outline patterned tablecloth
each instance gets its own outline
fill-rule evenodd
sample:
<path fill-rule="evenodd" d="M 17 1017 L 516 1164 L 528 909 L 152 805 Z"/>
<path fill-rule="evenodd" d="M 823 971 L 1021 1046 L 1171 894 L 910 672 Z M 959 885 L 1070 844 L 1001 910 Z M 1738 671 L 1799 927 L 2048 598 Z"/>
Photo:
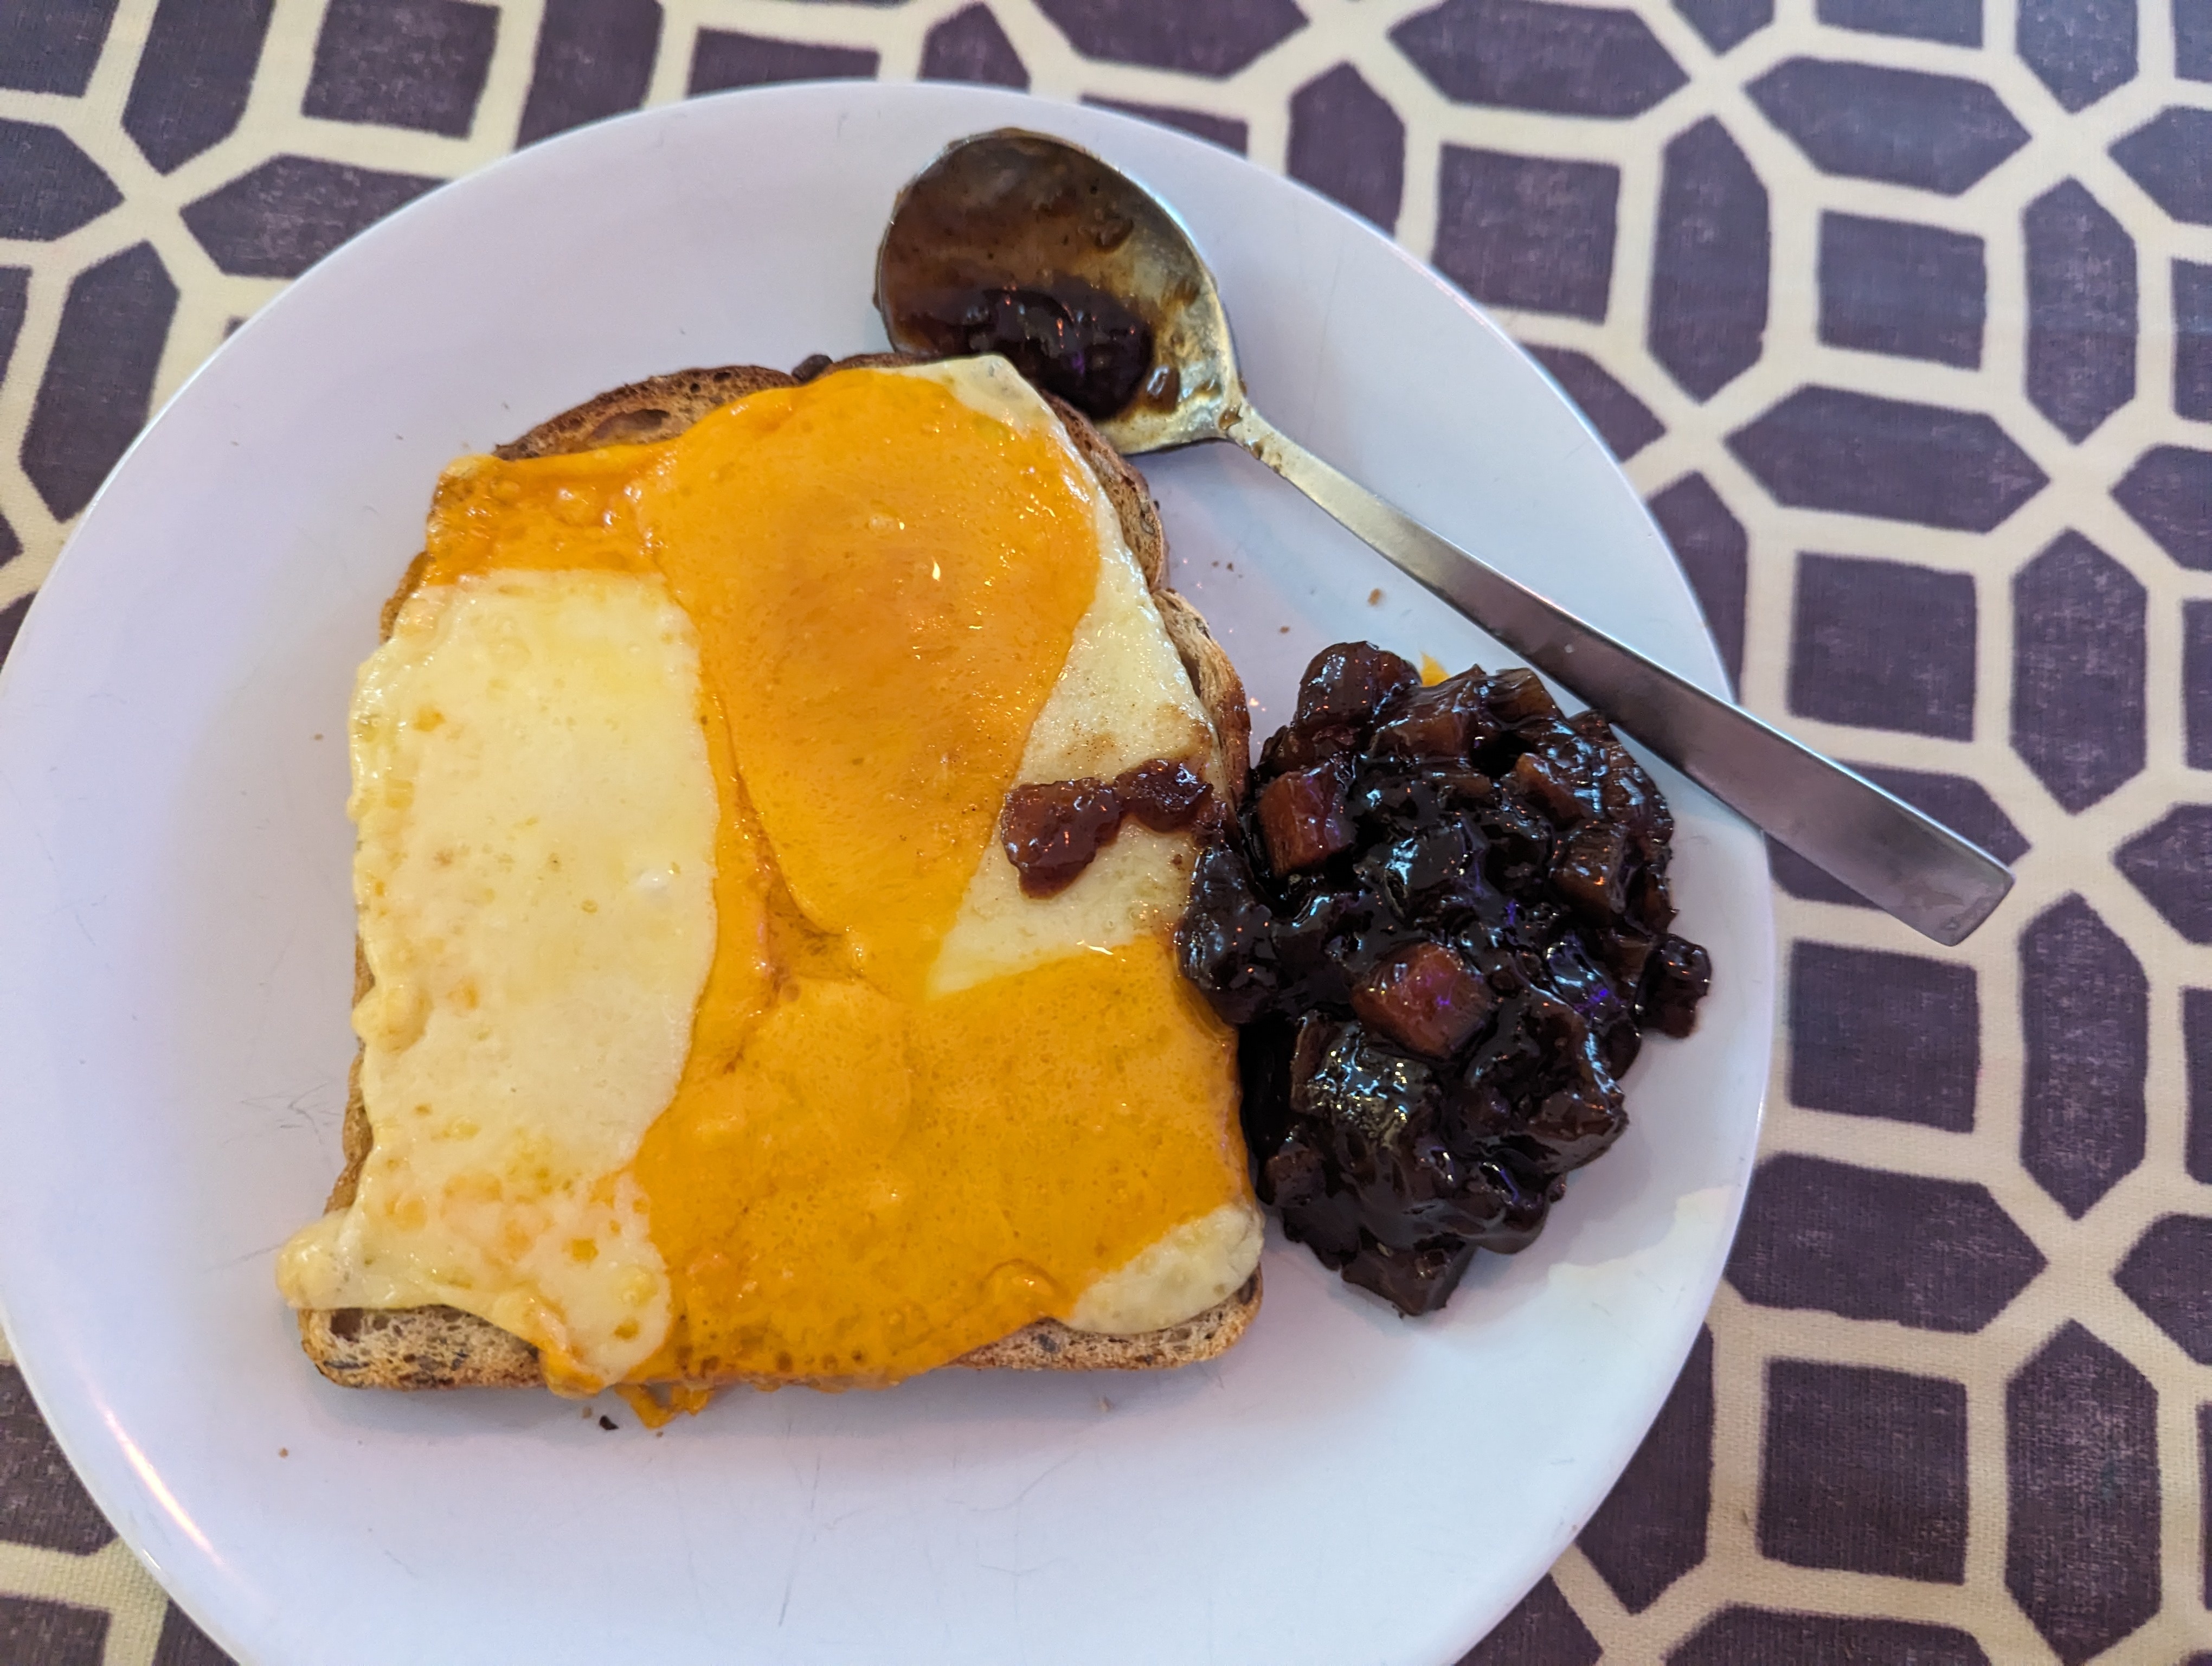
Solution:
<path fill-rule="evenodd" d="M 1695 588 L 1746 701 L 2014 860 L 2020 888 L 1966 949 L 1940 952 L 1778 851 L 1786 986 L 1765 1148 L 1725 1285 L 1658 1426 L 1583 1537 L 1468 1663 L 2212 1663 L 2212 0 L 1639 0 L 1620 8 L 1529 0 L 0 0 L 0 654 L 77 514 L 148 412 L 245 317 L 346 236 L 440 181 L 579 121 L 713 89 L 804 77 L 911 76 L 1000 83 L 1138 112 L 1285 170 L 1383 227 L 1496 313 L 1583 407 L 1646 497 Z M 0 1350 L 0 1663 L 201 1666 L 223 1657 L 161 1596 L 82 1492 Z"/>

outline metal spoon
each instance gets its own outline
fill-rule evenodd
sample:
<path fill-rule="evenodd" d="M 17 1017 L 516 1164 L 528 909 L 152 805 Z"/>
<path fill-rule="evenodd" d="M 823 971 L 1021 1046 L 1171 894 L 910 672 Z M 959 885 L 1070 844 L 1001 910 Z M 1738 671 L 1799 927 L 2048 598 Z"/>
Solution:
<path fill-rule="evenodd" d="M 1223 438 L 1240 445 L 1413 578 L 1762 829 L 1917 931 L 1949 946 L 1979 927 L 2014 883 L 2003 864 L 1916 809 L 1728 702 L 1706 692 L 1444 539 L 1275 429 L 1248 401 L 1233 356 L 1229 325 L 1212 275 L 1174 213 L 1143 187 L 1093 155 L 1050 136 L 1006 129 L 957 142 L 908 184 L 896 204 L 878 254 L 876 300 L 893 344 L 909 351 L 972 350 L 946 338 L 944 297 L 966 291 L 1086 286 L 1113 298 L 1151 326 L 1151 364 L 1132 368 L 1135 392 L 1097 423 L 1118 450 L 1132 454 Z"/>

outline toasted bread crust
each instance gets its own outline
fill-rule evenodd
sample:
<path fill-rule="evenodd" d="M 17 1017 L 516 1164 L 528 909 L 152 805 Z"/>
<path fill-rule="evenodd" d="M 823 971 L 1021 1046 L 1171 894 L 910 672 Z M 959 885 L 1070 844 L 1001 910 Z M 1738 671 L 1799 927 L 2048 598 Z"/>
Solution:
<path fill-rule="evenodd" d="M 309 1310 L 298 1316 L 303 1347 L 325 1377 L 344 1387 L 413 1389 L 473 1387 L 543 1387 L 544 1379 L 536 1348 L 475 1316 L 443 1305 L 391 1310 L 354 1309 Z M 1237 1341 L 1261 1306 L 1261 1274 L 1256 1272 L 1229 1298 L 1180 1323 L 1150 1333 L 1117 1336 L 1084 1334 L 1052 1320 L 1041 1321 L 950 1362 L 956 1368 L 1073 1371 L 1169 1368 L 1217 1357 Z M 777 1386 L 769 1380 L 722 1378 L 729 1385 Z"/>
<path fill-rule="evenodd" d="M 404 1389 L 544 1386 L 544 1376 L 534 1347 L 477 1316 L 441 1305 L 400 1310 L 307 1310 L 297 1315 L 302 1348 L 325 1378 L 344 1386 Z M 789 374 L 752 365 L 675 372 L 608 391 L 543 423 L 494 452 L 507 461 L 558 455 L 616 443 L 651 443 L 674 437 L 724 403 L 763 389 L 795 386 L 832 370 L 916 362 L 911 356 L 878 353 L 832 361 L 818 355 Z M 1249 712 L 1241 680 L 1196 609 L 1168 587 L 1165 536 L 1145 481 L 1079 411 L 1046 395 L 1109 499 L 1227 759 L 1236 765 L 1249 757 Z M 960 1368 L 1058 1371 L 1160 1369 L 1217 1358 L 1241 1336 L 1261 1304 L 1262 1282 L 1258 1270 L 1225 1300 L 1172 1327 L 1132 1335 L 1100 1335 L 1043 1319 L 950 1362 Z M 374 1138 L 361 1091 L 359 1051 L 351 1069 L 343 1133 L 344 1166 L 325 1204 L 330 1211 L 349 1206 Z M 380 632 L 386 637 L 428 568 L 427 552 L 416 557 L 382 611 Z M 356 1004 L 374 981 L 356 940 Z M 1242 797 L 1244 771 L 1233 766 L 1226 772 L 1231 795 Z"/>
<path fill-rule="evenodd" d="M 494 454 L 504 460 L 526 459 L 584 451 L 614 443 L 652 443 L 677 436 L 720 404 L 766 389 L 796 386 L 794 376 L 763 367 L 736 366 L 672 373 L 606 392 L 536 426 L 518 439 L 495 448 Z"/>

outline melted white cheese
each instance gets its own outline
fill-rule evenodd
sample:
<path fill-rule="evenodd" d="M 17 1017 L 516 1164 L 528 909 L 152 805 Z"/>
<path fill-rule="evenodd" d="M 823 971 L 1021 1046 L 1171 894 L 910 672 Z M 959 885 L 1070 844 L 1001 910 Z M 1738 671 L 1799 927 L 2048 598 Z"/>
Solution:
<path fill-rule="evenodd" d="M 1212 732 L 1121 529 L 1119 518 L 1048 406 L 1003 360 L 994 357 L 918 366 L 909 372 L 944 382 L 975 407 L 1051 435 L 1063 448 L 1092 510 L 1101 557 L 1094 599 L 1078 624 L 1066 660 L 1027 739 L 1018 781 L 1035 784 L 1091 776 L 1107 780 L 1150 758 L 1182 759 L 1219 787 L 1222 782 Z M 986 848 L 931 972 L 929 993 L 942 995 L 1076 952 L 1113 948 L 1170 924 L 1183 907 L 1195 843 L 1189 833 L 1155 834 L 1130 819 L 1073 885 L 1048 899 L 1024 896 L 1013 867 L 996 839 Z"/>
<path fill-rule="evenodd" d="M 1096 1280 L 1079 1298 L 1066 1322 L 1073 1329 L 1103 1335 L 1127 1335 L 1162 1329 L 1195 1316 L 1226 1298 L 1244 1283 L 1258 1263 L 1263 1241 L 1263 1222 L 1257 1207 L 1249 1201 L 1239 1200 L 1176 1227 L 1119 1268 Z"/>
<path fill-rule="evenodd" d="M 608 573 L 501 571 L 419 592 L 403 608 L 390 639 L 362 668 L 351 716 L 358 929 L 376 984 L 356 1008 L 363 1097 L 375 1138 L 354 1203 L 297 1237 L 282 1256 L 279 1282 L 294 1305 L 395 1307 L 442 1302 L 483 1316 L 539 1346 L 557 1385 L 580 1389 L 617 1379 L 659 1346 L 669 1322 L 669 1285 L 635 1185 L 620 1173 L 672 1094 L 689 1050 L 693 1014 L 714 947 L 714 849 L 719 806 L 700 721 L 696 637 L 659 580 Z"/>
<path fill-rule="evenodd" d="M 1058 441 L 1092 510 L 1101 556 L 1097 589 L 1074 635 L 1068 657 L 1028 738 L 1018 778 L 1025 784 L 1114 775 L 1154 757 L 1184 760 L 1219 790 L 1225 785 L 1215 737 L 1109 502 L 1049 406 L 1004 360 L 990 357 L 918 366 L 909 371 L 945 384 L 975 409 Z M 932 970 L 928 991 L 938 996 L 1075 953 L 1109 950 L 1171 926 L 1186 901 L 1196 841 L 1190 832 L 1156 834 L 1130 819 L 1071 885 L 1048 898 L 1023 894 L 1016 872 L 996 841 L 985 851 Z M 1240 1287 L 1257 1264 L 1262 1236 L 1257 1207 L 1244 1200 L 1182 1224 L 1082 1293 L 1067 1322 L 1078 1329 L 1120 1335 L 1164 1328 L 1206 1310 Z"/>

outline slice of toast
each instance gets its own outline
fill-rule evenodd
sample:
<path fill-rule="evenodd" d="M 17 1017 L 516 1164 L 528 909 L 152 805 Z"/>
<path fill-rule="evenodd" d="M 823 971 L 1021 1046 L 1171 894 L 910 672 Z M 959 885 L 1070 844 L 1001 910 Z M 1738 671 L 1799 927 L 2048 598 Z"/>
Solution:
<path fill-rule="evenodd" d="M 543 1386 L 544 1378 L 536 1348 L 480 1317 L 441 1305 L 398 1310 L 307 1310 L 297 1315 L 303 1349 L 325 1377 L 342 1385 L 402 1389 Z M 1232 796 L 1241 795 L 1249 746 L 1249 714 L 1243 684 L 1196 609 L 1166 586 L 1166 539 L 1144 480 L 1073 406 L 1046 395 L 1115 511 L 1125 539 L 1145 576 L 1170 639 L 1218 737 Z M 675 437 L 720 404 L 763 389 L 793 386 L 830 370 L 915 362 L 908 355 L 865 355 L 834 362 L 818 355 L 788 374 L 752 365 L 696 369 L 662 375 L 605 392 L 539 424 L 495 453 L 506 460 L 559 455 L 617 443 L 650 443 Z M 1256 1271 L 1232 1296 L 1179 1324 L 1141 1335 L 1109 1335 L 1078 1331 L 1052 1319 L 1041 1320 L 951 1362 L 964 1368 L 1075 1371 L 1165 1368 L 1214 1358 L 1237 1341 L 1261 1304 L 1261 1274 Z M 329 1210 L 349 1206 L 374 1137 L 361 1093 L 358 1053 L 351 1074 L 343 1135 L 345 1166 L 329 1196 Z M 418 556 L 383 610 L 380 629 L 388 637 L 400 608 L 420 583 L 428 556 Z M 355 1000 L 366 995 L 374 980 L 356 945 Z"/>

